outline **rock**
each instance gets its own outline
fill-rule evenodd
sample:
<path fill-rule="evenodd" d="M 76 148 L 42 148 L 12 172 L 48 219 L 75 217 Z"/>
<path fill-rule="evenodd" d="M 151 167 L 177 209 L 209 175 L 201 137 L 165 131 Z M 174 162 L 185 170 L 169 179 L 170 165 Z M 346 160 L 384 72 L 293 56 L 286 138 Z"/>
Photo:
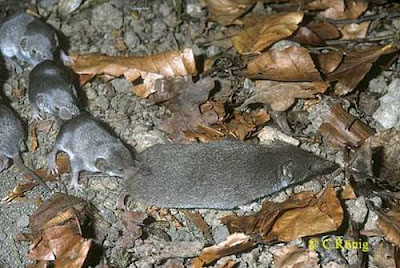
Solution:
<path fill-rule="evenodd" d="M 379 99 L 380 103 L 380 107 L 377 109 L 373 115 L 373 117 L 376 121 L 382 125 L 384 129 L 388 129 L 393 127 L 400 130 L 400 79 L 394 79 L 390 84 L 388 88 L 388 92 L 384 96 Z"/>
<path fill-rule="evenodd" d="M 349 214 L 353 221 L 360 223 L 364 222 L 365 217 L 367 216 L 368 210 L 367 206 L 366 205 L 365 198 L 361 196 L 361 197 L 358 198 L 354 200 L 348 200 L 345 202 L 347 206 Z"/>
<path fill-rule="evenodd" d="M 123 15 L 122 11 L 119 10 L 109 3 L 103 3 L 105 4 L 100 5 L 93 9 L 92 18 L 92 24 L 98 31 L 103 32 L 109 32 L 120 29 L 122 27 L 123 23 Z"/>

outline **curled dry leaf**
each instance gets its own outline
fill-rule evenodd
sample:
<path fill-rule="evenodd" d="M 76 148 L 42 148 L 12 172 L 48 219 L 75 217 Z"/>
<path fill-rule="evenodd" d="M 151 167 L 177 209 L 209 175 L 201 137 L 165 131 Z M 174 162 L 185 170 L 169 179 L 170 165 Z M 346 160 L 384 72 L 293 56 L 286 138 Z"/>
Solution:
<path fill-rule="evenodd" d="M 70 167 L 68 157 L 68 156 L 64 154 L 60 156 L 57 156 L 57 158 L 56 162 L 59 169 L 59 170 L 58 174 L 48 174 L 48 172 L 46 168 L 43 168 L 35 170 L 35 173 L 44 180 L 46 181 L 50 181 L 55 179 L 61 175 L 70 171 Z"/>
<path fill-rule="evenodd" d="M 292 40 L 296 42 L 304 44 L 317 45 L 324 45 L 326 40 L 337 39 L 342 35 L 337 28 L 332 24 L 328 22 L 320 21 L 312 21 L 304 26 L 300 27 L 293 37 Z"/>
<path fill-rule="evenodd" d="M 122 225 L 122 231 L 123 233 L 121 237 L 117 240 L 116 245 L 121 248 L 128 249 L 126 248 L 131 248 L 135 245 L 135 240 L 142 236 L 143 232 L 140 226 L 147 217 L 147 215 L 143 213 L 139 212 L 125 211 L 120 214 Z"/>
<path fill-rule="evenodd" d="M 251 137 L 260 127 L 270 120 L 270 115 L 263 109 L 258 110 L 254 110 L 250 112 L 246 112 L 242 114 L 234 110 L 232 118 L 221 123 L 211 125 L 211 126 L 198 125 L 193 131 L 185 131 L 185 134 L 188 139 L 195 140 L 199 140 L 202 142 L 208 142 L 218 140 L 224 137 L 233 137 L 240 140 L 244 140 Z"/>
<path fill-rule="evenodd" d="M 342 39 L 357 39 L 364 38 L 366 35 L 367 34 L 370 23 L 371 22 L 367 21 L 359 24 L 354 23 L 345 25 L 344 26 L 339 28 L 341 33 L 342 33 Z"/>
<path fill-rule="evenodd" d="M 298 28 L 298 24 L 302 21 L 304 14 L 300 12 L 292 12 L 290 13 L 273 15 L 266 17 L 256 17 L 248 18 L 245 24 L 245 26 L 242 32 L 232 38 L 232 42 L 236 49 L 241 54 L 255 52 L 260 52 L 267 48 L 274 43 L 284 38 L 289 36 Z"/>
<path fill-rule="evenodd" d="M 92 243 L 92 239 L 87 239 L 82 236 L 82 228 L 80 223 L 87 222 L 95 210 L 85 200 L 59 193 L 58 193 L 49 200 L 43 203 L 31 217 L 29 225 L 35 238 L 29 249 L 28 258 L 43 261 L 54 261 L 54 267 L 83 267 Z"/>
<path fill-rule="evenodd" d="M 370 156 L 372 157 L 368 160 L 373 163 L 374 167 L 380 167 L 378 168 L 373 168 L 376 174 L 372 174 L 383 180 L 388 184 L 393 186 L 397 186 L 400 182 L 400 165 L 399 161 L 400 147 L 400 131 L 395 129 L 391 129 L 386 131 L 377 133 L 369 139 L 370 143 L 370 148 L 375 154 Z"/>
<path fill-rule="evenodd" d="M 254 247 L 256 244 L 251 237 L 242 233 L 236 233 L 228 236 L 226 240 L 220 243 L 213 246 L 204 248 L 201 252 L 199 256 L 193 260 L 193 267 L 202 267 L 211 263 L 225 256 L 236 254 Z"/>
<path fill-rule="evenodd" d="M 373 135 L 374 131 L 361 121 L 352 115 L 348 113 L 342 108 L 340 104 L 335 104 L 330 110 L 328 114 L 324 116 L 324 122 L 320 125 L 319 130 L 332 146 L 343 148 L 347 146 L 354 147 L 360 147 L 364 142 L 367 139 L 372 135 Z"/>
<path fill-rule="evenodd" d="M 209 93 L 214 87 L 214 81 L 208 77 L 198 81 L 195 85 L 191 80 L 186 80 L 186 82 L 180 84 L 181 86 L 174 91 L 171 98 L 167 101 L 163 103 L 172 113 L 170 117 L 163 120 L 160 126 L 160 129 L 170 134 L 171 138 L 178 141 L 185 142 L 187 141 L 183 131 L 190 131 L 194 129 L 199 125 L 209 125 L 215 123 L 219 120 L 218 114 L 213 111 L 202 113 L 200 109 L 200 105 L 205 103 L 208 99 Z"/>
<path fill-rule="evenodd" d="M 386 54 L 392 53 L 397 49 L 391 44 L 381 47 L 375 48 L 377 47 L 362 49 L 347 53 L 343 61 L 336 70 L 328 75 L 327 78 L 328 81 L 337 81 L 337 82 L 334 88 L 337 95 L 342 96 L 352 91 L 364 77 L 368 72 L 372 66 L 372 65 L 381 55 Z"/>
<path fill-rule="evenodd" d="M 396 267 L 395 258 L 395 247 L 393 246 L 389 243 L 385 241 L 381 241 L 374 249 L 373 260 L 377 267 L 383 268 L 384 267 Z"/>
<path fill-rule="evenodd" d="M 182 212 L 184 213 L 185 217 L 189 219 L 203 234 L 204 238 L 208 241 L 213 241 L 213 239 L 210 227 L 203 217 L 199 212 L 192 212 L 186 209 L 185 208 Z"/>
<path fill-rule="evenodd" d="M 269 104 L 274 111 L 284 111 L 291 107 L 294 103 L 296 98 L 308 99 L 315 98 L 317 93 L 324 93 L 329 86 L 329 83 L 325 82 L 300 82 L 296 83 L 284 82 L 269 81 L 265 80 L 256 81 L 253 95 L 245 101 L 242 105 L 242 108 L 254 103 L 260 103 Z"/>
<path fill-rule="evenodd" d="M 366 11 L 368 7 L 368 2 L 363 0 L 354 0 L 350 1 L 344 0 L 316 0 L 307 4 L 306 7 L 307 9 L 318 10 L 324 10 L 319 13 L 323 17 L 333 19 L 356 19 Z"/>
<path fill-rule="evenodd" d="M 302 81 L 322 81 L 320 74 L 317 69 L 316 69 L 307 49 L 302 47 L 290 47 L 281 51 L 273 49 L 263 53 L 249 62 L 247 68 L 247 76 L 251 78 L 257 78 L 281 81 L 297 82 Z"/>
<path fill-rule="evenodd" d="M 123 76 L 132 82 L 141 76 L 147 89 L 140 88 L 135 91 L 145 91 L 148 93 L 142 95 L 151 94 L 155 79 L 162 77 L 169 77 L 193 75 L 197 74 L 194 55 L 191 49 L 185 49 L 180 51 L 171 51 L 153 55 L 140 57 L 138 56 L 108 56 L 97 53 L 85 55 L 73 55 L 72 57 L 74 64 L 70 66 L 77 74 L 86 76 L 89 75 L 93 76 L 101 74 L 108 75 L 112 77 L 118 77 Z"/>
<path fill-rule="evenodd" d="M 295 267 L 301 267 L 314 268 L 320 267 L 318 263 L 319 261 L 318 255 L 315 251 L 308 249 L 300 248 L 295 245 L 288 245 L 273 251 L 274 257 L 274 263 L 276 268 Z"/>
<path fill-rule="evenodd" d="M 339 66 L 342 61 L 343 57 L 343 53 L 338 51 L 330 51 L 330 52 L 317 55 L 317 65 L 318 63 L 320 69 L 324 74 L 328 74 L 333 72 Z"/>
<path fill-rule="evenodd" d="M 207 5 L 210 16 L 212 20 L 217 21 L 220 25 L 226 26 L 234 23 L 234 21 L 248 11 L 256 2 L 256 0 L 204 0 L 205 4 Z"/>
<path fill-rule="evenodd" d="M 1 203 L 4 204 L 10 203 L 12 201 L 16 199 L 19 199 L 25 196 L 25 193 L 29 191 L 34 188 L 37 184 L 35 183 L 30 182 L 28 183 L 23 184 L 19 184 L 11 191 L 13 192 L 8 193 L 6 197 L 2 198 L 2 199 Z"/>
<path fill-rule="evenodd" d="M 31 152 L 35 153 L 38 147 L 38 142 L 36 130 L 36 124 L 35 122 L 33 126 L 30 126 L 30 135 L 31 143 L 30 148 Z"/>
<path fill-rule="evenodd" d="M 316 195 L 306 192 L 293 195 L 283 203 L 265 202 L 261 210 L 254 215 L 241 217 L 233 216 L 224 217 L 222 221 L 227 224 L 230 231 L 241 231 L 247 234 L 258 234 L 263 242 L 280 241 L 290 241 L 296 238 L 319 234 L 337 230 L 340 226 L 343 220 L 343 210 L 334 190 L 332 185 L 328 185 L 325 189 Z"/>
<path fill-rule="evenodd" d="M 391 207 L 388 212 L 383 213 L 377 212 L 378 216 L 377 226 L 379 231 L 380 230 L 383 234 L 385 239 L 391 243 L 393 243 L 395 246 L 400 247 L 400 207 L 396 205 L 396 206 Z"/>

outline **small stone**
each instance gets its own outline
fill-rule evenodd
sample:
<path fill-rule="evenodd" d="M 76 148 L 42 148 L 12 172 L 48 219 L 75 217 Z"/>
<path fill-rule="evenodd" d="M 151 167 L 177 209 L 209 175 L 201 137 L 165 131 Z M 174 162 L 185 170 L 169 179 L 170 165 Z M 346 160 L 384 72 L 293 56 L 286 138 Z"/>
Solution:
<path fill-rule="evenodd" d="M 360 197 L 354 200 L 348 200 L 345 202 L 348 208 L 348 211 L 352 220 L 358 223 L 360 223 L 364 222 L 365 218 L 366 217 L 368 213 L 368 209 L 366 205 L 365 199 L 364 197 Z"/>
<path fill-rule="evenodd" d="M 29 226 L 29 216 L 27 215 L 22 215 L 18 218 L 17 222 L 17 226 L 20 228 L 23 228 Z"/>
<path fill-rule="evenodd" d="M 128 48 L 129 49 L 133 49 L 140 45 L 140 39 L 138 35 L 134 32 L 133 31 L 129 31 L 124 34 L 124 41 Z"/>
<path fill-rule="evenodd" d="M 109 101 L 106 96 L 100 95 L 102 96 L 98 96 L 95 100 L 96 105 L 102 110 L 103 110 L 103 111 L 108 109 L 109 105 Z"/>
<path fill-rule="evenodd" d="M 377 109 L 373 115 L 373 117 L 376 121 L 382 125 L 384 129 L 388 129 L 393 127 L 399 129 L 400 129 L 400 93 L 399 89 L 400 85 L 400 79 L 394 79 L 390 84 L 388 88 L 388 92 L 384 96 L 379 99 L 380 103 L 380 107 Z"/>
<path fill-rule="evenodd" d="M 213 238 L 216 244 L 217 244 L 226 240 L 226 239 L 229 235 L 229 232 L 228 228 L 224 225 L 220 226 L 218 226 L 213 229 L 212 228 L 212 232 Z"/>
<path fill-rule="evenodd" d="M 94 100 L 97 96 L 97 92 L 92 88 L 90 87 L 85 90 L 87 98 L 90 100 Z"/>
<path fill-rule="evenodd" d="M 105 176 L 102 180 L 103 185 L 108 189 L 110 190 L 114 190 L 118 188 L 118 184 L 115 178 L 106 177 Z"/>
<path fill-rule="evenodd" d="M 122 27 L 123 23 L 123 15 L 122 11 L 119 10 L 109 3 L 103 3 L 105 4 L 100 5 L 93 9 L 92 18 L 92 24 L 98 31 L 103 32 L 109 32 L 120 29 Z"/>

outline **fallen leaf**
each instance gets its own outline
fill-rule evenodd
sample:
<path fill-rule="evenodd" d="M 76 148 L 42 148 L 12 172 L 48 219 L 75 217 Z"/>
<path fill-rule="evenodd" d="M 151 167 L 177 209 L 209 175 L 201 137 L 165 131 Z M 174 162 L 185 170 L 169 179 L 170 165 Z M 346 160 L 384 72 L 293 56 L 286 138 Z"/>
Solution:
<path fill-rule="evenodd" d="M 338 51 L 330 51 L 330 52 L 319 54 L 317 56 L 317 65 L 318 63 L 320 69 L 324 74 L 328 74 L 333 72 L 339 66 L 342 61 L 343 57 L 343 53 Z"/>
<path fill-rule="evenodd" d="M 368 31 L 368 30 L 370 23 L 371 22 L 367 21 L 359 24 L 354 23 L 345 25 L 344 26 L 339 28 L 339 29 L 342 34 L 342 39 L 360 39 L 365 37 Z"/>
<path fill-rule="evenodd" d="M 2 199 L 1 203 L 4 204 L 10 203 L 11 201 L 24 197 L 26 192 L 27 192 L 34 188 L 37 184 L 35 183 L 30 182 L 28 183 L 23 184 L 19 184 L 11 191 L 13 192 L 8 193 L 6 197 L 2 198 Z"/>
<path fill-rule="evenodd" d="M 399 161 L 400 147 L 400 131 L 395 129 L 389 129 L 389 130 L 377 133 L 369 139 L 370 143 L 370 149 L 374 152 L 368 160 L 373 162 L 373 169 L 376 173 L 372 175 L 374 175 L 385 181 L 387 183 L 395 187 L 400 183 L 400 165 Z"/>
<path fill-rule="evenodd" d="M 218 244 L 203 249 L 198 257 L 193 260 L 194 263 L 192 267 L 202 267 L 211 263 L 225 256 L 236 254 L 254 247 L 255 243 L 251 238 L 251 237 L 246 235 L 242 233 L 236 233 L 228 236 L 226 240 Z"/>
<path fill-rule="evenodd" d="M 397 50 L 390 44 L 383 47 L 375 48 L 377 47 L 361 49 L 347 53 L 343 61 L 335 71 L 331 73 L 327 76 L 327 80 L 331 82 L 336 80 L 337 82 L 334 88 L 335 92 L 338 96 L 342 96 L 352 91 L 364 77 L 368 72 L 372 66 L 372 64 L 382 55 L 391 53 Z"/>
<path fill-rule="evenodd" d="M 320 267 L 318 263 L 319 262 L 318 253 L 312 250 L 297 247 L 296 245 L 288 245 L 273 251 L 274 257 L 274 263 L 276 268 L 297 267 L 304 267 L 311 268 L 316 267 L 314 268 Z"/>
<path fill-rule="evenodd" d="M 208 142 L 218 140 L 224 137 L 233 137 L 240 140 L 245 140 L 253 135 L 259 127 L 265 125 L 270 119 L 270 115 L 263 109 L 258 110 L 254 110 L 250 112 L 246 112 L 242 114 L 237 111 L 233 112 L 232 118 L 221 123 L 214 124 L 210 126 L 198 125 L 194 130 L 190 131 L 185 131 L 185 134 L 188 139 L 196 140 L 200 140 L 202 142 Z"/>
<path fill-rule="evenodd" d="M 293 195 L 283 203 L 277 203 L 266 201 L 260 211 L 254 215 L 241 217 L 233 216 L 224 217 L 220 220 L 228 226 L 230 231 L 236 232 L 241 231 L 249 235 L 259 235 L 262 242 L 266 243 L 274 241 L 290 241 L 296 238 L 325 233 L 337 230 L 343 222 L 343 210 L 334 190 L 332 185 L 328 185 L 325 189 L 315 195 L 309 192 L 306 192 Z"/>
<path fill-rule="evenodd" d="M 311 22 L 299 28 L 291 39 L 293 41 L 303 44 L 315 45 L 316 46 L 325 44 L 325 40 L 337 39 L 342 35 L 337 28 L 332 24 L 328 22 L 320 21 L 311 21 Z"/>
<path fill-rule="evenodd" d="M 232 268 L 237 267 L 235 266 L 239 263 L 237 261 L 233 260 L 227 260 L 227 261 L 217 266 L 216 268 Z"/>
<path fill-rule="evenodd" d="M 385 240 L 386 240 L 391 243 L 398 247 L 400 246 L 400 207 L 396 206 L 392 206 L 388 211 L 384 213 L 376 212 L 378 215 L 378 220 L 376 224 L 377 228 L 383 233 Z"/>
<path fill-rule="evenodd" d="M 43 168 L 35 170 L 35 173 L 44 180 L 46 181 L 50 181 L 55 179 L 59 177 L 61 175 L 70 171 L 69 159 L 67 155 L 64 154 L 64 155 L 57 156 L 57 158 L 56 162 L 59 169 L 59 170 L 58 174 L 48 174 L 47 168 Z"/>
<path fill-rule="evenodd" d="M 154 78 L 165 77 L 169 77 L 193 75 L 197 74 L 195 59 L 191 49 L 185 49 L 180 51 L 171 51 L 153 55 L 140 57 L 141 56 L 108 56 L 97 53 L 84 55 L 72 55 L 71 57 L 74 62 L 74 64 L 70 66 L 77 74 L 86 76 L 85 77 L 84 81 L 88 81 L 88 75 L 93 76 L 101 74 L 108 75 L 112 77 L 118 77 L 123 76 L 128 80 L 133 81 L 140 77 L 144 80 L 144 84 L 151 88 L 147 90 L 152 91 L 151 87 L 154 83 Z"/>
<path fill-rule="evenodd" d="M 220 25 L 225 26 L 233 24 L 236 19 L 241 16 L 249 10 L 256 2 L 256 0 L 204 0 L 205 4 L 207 5 L 210 16 L 211 19 L 218 22 Z"/>
<path fill-rule="evenodd" d="M 135 240 L 141 237 L 143 233 L 141 226 L 143 222 L 147 217 L 147 215 L 143 213 L 139 212 L 125 211 L 126 212 L 121 212 L 120 216 L 122 225 L 122 236 L 117 239 L 116 246 L 123 249 L 133 248 L 135 244 Z"/>
<path fill-rule="evenodd" d="M 171 139 L 182 142 L 187 141 L 183 131 L 190 131 L 194 129 L 199 125 L 209 125 L 215 123 L 219 120 L 218 116 L 215 112 L 210 112 L 202 114 L 200 109 L 200 105 L 205 103 L 208 99 L 209 93 L 214 87 L 214 81 L 208 77 L 200 80 L 195 84 L 189 81 L 179 84 L 182 86 L 174 91 L 171 98 L 167 101 L 163 103 L 172 113 L 170 117 L 165 119 L 161 122 L 160 129 L 170 134 Z"/>
<path fill-rule="evenodd" d="M 192 223 L 193 222 L 196 227 L 202 232 L 205 239 L 205 240 L 209 241 L 213 241 L 213 238 L 210 227 L 199 212 L 192 212 L 186 209 L 185 209 L 181 211 L 184 213 L 185 217 L 189 219 Z"/>
<path fill-rule="evenodd" d="M 298 28 L 298 24 L 302 21 L 304 14 L 300 12 L 292 12 L 290 13 L 273 15 L 266 17 L 256 17 L 248 18 L 245 24 L 245 26 L 242 32 L 232 38 L 232 42 L 236 49 L 241 54 L 256 52 L 260 52 L 267 48 L 274 43 L 289 36 Z"/>
<path fill-rule="evenodd" d="M 330 109 L 329 113 L 324 116 L 324 122 L 320 125 L 319 130 L 331 145 L 335 147 L 344 148 L 348 146 L 353 147 L 360 147 L 374 132 L 373 130 L 361 121 L 352 115 L 348 113 L 342 108 L 340 104 L 336 104 Z"/>
<path fill-rule="evenodd" d="M 313 10 L 324 10 L 320 12 L 320 16 L 327 18 L 338 20 L 340 19 L 344 20 L 349 19 L 356 19 L 366 11 L 368 7 L 368 2 L 363 0 L 353 0 L 349 1 L 345 0 L 315 0 L 310 3 L 306 4 L 306 8 Z"/>
<path fill-rule="evenodd" d="M 272 110 L 277 111 L 285 111 L 289 108 L 295 103 L 295 99 L 299 98 L 304 99 L 308 99 L 315 98 L 317 93 L 324 93 L 329 86 L 329 83 L 323 82 L 301 82 L 295 83 L 285 82 L 281 82 L 262 80 L 257 80 L 254 90 L 253 95 L 244 102 L 241 107 L 246 107 L 251 104 L 256 103 L 262 103 L 267 104 L 271 106 Z"/>
<path fill-rule="evenodd" d="M 30 132 L 31 144 L 30 148 L 31 146 L 31 152 L 35 153 L 38 147 L 38 141 L 36 131 L 36 124 L 34 124 L 34 125 L 30 127 Z M 37 122 L 36 120 L 35 122 Z"/>
<path fill-rule="evenodd" d="M 347 185 L 342 186 L 342 191 L 340 193 L 340 199 L 345 200 L 349 200 L 353 199 L 353 200 L 357 198 L 357 197 L 352 186 L 349 184 L 345 184 Z"/>
<path fill-rule="evenodd" d="M 249 62 L 247 68 L 247 76 L 251 78 L 266 79 L 281 81 L 297 82 L 302 81 L 322 81 L 320 74 L 317 69 L 316 69 L 307 49 L 302 47 L 290 47 L 281 51 L 273 49 L 263 53 Z"/>
<path fill-rule="evenodd" d="M 378 268 L 391 267 L 397 267 L 395 261 L 395 249 L 392 245 L 385 241 L 381 241 L 378 245 L 374 247 L 373 261 Z"/>

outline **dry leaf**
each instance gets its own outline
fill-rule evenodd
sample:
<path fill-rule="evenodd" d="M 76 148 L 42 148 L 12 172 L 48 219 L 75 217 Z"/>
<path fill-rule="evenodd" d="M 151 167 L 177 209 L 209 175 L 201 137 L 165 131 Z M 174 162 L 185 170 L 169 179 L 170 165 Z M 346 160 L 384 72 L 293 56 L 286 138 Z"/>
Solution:
<path fill-rule="evenodd" d="M 306 5 L 306 9 L 319 10 L 324 10 L 319 14 L 325 18 L 336 19 L 356 19 L 366 11 L 368 7 L 368 2 L 363 0 L 316 0 Z"/>
<path fill-rule="evenodd" d="M 396 206 L 393 206 L 390 210 L 385 213 L 383 213 L 377 212 L 378 216 L 377 226 L 379 231 L 380 230 L 383 234 L 385 239 L 391 243 L 398 247 L 400 246 L 400 207 Z"/>
<path fill-rule="evenodd" d="M 10 203 L 11 201 L 24 197 L 26 192 L 27 192 L 34 188 L 37 184 L 35 183 L 30 182 L 28 183 L 23 184 L 19 184 L 11 191 L 13 192 L 8 193 L 6 197 L 2 198 L 2 199 L 1 203 L 4 204 Z"/>
<path fill-rule="evenodd" d="M 284 82 L 279 82 L 263 80 L 256 81 L 253 95 L 245 101 L 242 105 L 242 108 L 254 103 L 260 103 L 269 104 L 274 111 L 285 111 L 292 106 L 297 98 L 308 99 L 315 98 L 317 93 L 324 93 L 329 86 L 329 83 L 323 82 L 300 82 L 296 83 Z"/>
<path fill-rule="evenodd" d="M 30 132 L 31 144 L 30 148 L 32 153 L 36 152 L 36 151 L 38 147 L 38 141 L 36 131 L 36 123 L 33 124 L 35 125 L 31 126 L 30 127 Z M 34 121 L 36 122 L 38 121 Z"/>
<path fill-rule="evenodd" d="M 341 226 L 343 219 L 343 210 L 340 201 L 337 197 L 332 185 L 328 185 L 307 207 L 290 210 L 283 213 L 275 222 L 271 230 L 265 238 L 268 242 L 276 239 L 280 241 L 290 241 L 296 238 L 335 231 Z"/>
<path fill-rule="evenodd" d="M 311 201 L 314 197 L 314 194 L 310 192 L 301 192 L 303 193 L 295 194 L 291 195 L 287 200 L 281 203 L 277 203 L 269 201 L 264 202 L 260 211 L 254 215 L 246 216 L 242 217 L 234 216 L 227 216 L 222 218 L 221 221 L 228 226 L 230 232 L 243 232 L 247 234 L 260 234 L 261 236 L 265 235 L 269 232 L 277 218 L 282 212 L 295 208 L 302 207 L 306 207 Z"/>
<path fill-rule="evenodd" d="M 345 184 L 347 185 L 342 186 L 342 191 L 340 193 L 340 199 L 345 200 L 349 200 L 358 198 L 354 191 L 353 187 L 349 184 Z"/>
<path fill-rule="evenodd" d="M 339 66 L 342 61 L 343 57 L 343 53 L 342 52 L 334 51 L 329 51 L 331 52 L 320 54 L 318 54 L 316 59 L 320 69 L 324 74 L 328 74 L 334 71 Z"/>
<path fill-rule="evenodd" d="M 291 40 L 300 43 L 305 44 L 316 45 L 325 45 L 325 40 L 338 39 L 341 35 L 338 29 L 334 25 L 327 22 L 321 21 L 312 21 L 304 26 L 300 27 Z"/>
<path fill-rule="evenodd" d="M 226 240 L 216 245 L 209 247 L 204 248 L 201 252 L 199 256 L 193 260 L 193 267 L 202 267 L 211 263 L 223 257 L 242 252 L 251 248 L 255 247 L 255 242 L 248 236 L 242 233 L 236 233 L 228 236 Z"/>
<path fill-rule="evenodd" d="M 118 77 L 123 76 L 128 80 L 133 81 L 140 77 L 143 79 L 148 91 L 151 91 L 154 84 L 154 80 L 163 77 L 169 77 L 193 75 L 197 74 L 195 59 L 191 49 L 186 49 L 179 51 L 173 51 L 147 56 L 140 57 L 138 56 L 108 56 L 97 53 L 85 55 L 73 55 L 72 57 L 74 64 L 70 66 L 77 74 L 85 76 L 84 82 L 94 76 L 101 74 L 108 75 L 112 77 Z"/>
<path fill-rule="evenodd" d="M 357 39 L 364 38 L 366 35 L 367 34 L 370 23 L 371 22 L 367 21 L 359 24 L 354 23 L 345 25 L 344 26 L 339 28 L 339 29 L 342 34 L 342 39 Z"/>
<path fill-rule="evenodd" d="M 378 268 L 395 267 L 396 267 L 395 258 L 395 249 L 392 245 L 385 241 L 381 241 L 378 245 L 374 247 L 373 261 Z"/>
<path fill-rule="evenodd" d="M 290 47 L 281 51 L 273 49 L 263 53 L 248 63 L 247 70 L 247 76 L 251 78 L 257 78 L 281 81 L 297 82 L 302 81 L 322 81 L 320 74 L 317 69 L 316 69 L 307 49 L 302 47 Z"/>
<path fill-rule="evenodd" d="M 210 227 L 199 212 L 193 212 L 193 213 L 190 211 L 185 209 L 181 211 L 184 213 L 185 217 L 189 219 L 190 221 L 194 223 L 197 228 L 202 232 L 205 239 L 209 241 L 213 241 L 213 238 Z"/>
<path fill-rule="evenodd" d="M 374 131 L 361 121 L 352 115 L 348 113 L 342 108 L 340 104 L 335 104 L 331 109 L 328 114 L 324 118 L 324 122 L 320 125 L 319 130 L 323 136 L 327 139 L 330 144 L 335 147 L 344 148 L 347 146 L 354 147 L 358 147 L 362 145 L 366 139 L 373 135 Z"/>
<path fill-rule="evenodd" d="M 263 109 L 255 110 L 241 114 L 238 111 L 234 111 L 232 118 L 223 122 L 218 124 L 214 124 L 210 126 L 199 125 L 192 131 L 185 131 L 185 134 L 188 139 L 197 140 L 204 142 L 208 142 L 218 140 L 224 137 L 233 137 L 240 140 L 244 140 L 251 137 L 259 127 L 263 126 L 267 122 L 270 120 L 270 115 Z"/>
<path fill-rule="evenodd" d="M 220 25 L 226 26 L 231 24 L 239 17 L 248 11 L 256 2 L 256 0 L 204 0 L 205 4 L 207 5 L 210 16 L 212 20 L 217 21 Z"/>
<path fill-rule="evenodd" d="M 300 248 L 295 245 L 287 245 L 273 252 L 274 256 L 274 263 L 276 268 L 281 268 L 292 267 L 297 268 L 304 267 L 311 268 L 316 267 L 314 268 L 320 267 L 318 264 L 319 260 L 317 252 L 308 249 Z"/>
<path fill-rule="evenodd" d="M 143 213 L 139 212 L 125 211 L 126 212 L 121 212 L 120 216 L 122 224 L 122 236 L 117 239 L 116 246 L 123 249 L 133 248 L 135 244 L 135 240 L 141 237 L 143 233 L 141 226 L 143 222 L 147 217 L 147 215 Z"/>
<path fill-rule="evenodd" d="M 68 157 L 68 156 L 64 154 L 60 156 L 57 156 L 57 158 L 56 162 L 59 169 L 59 170 L 58 174 L 48 174 L 48 172 L 46 168 L 43 168 L 35 170 L 35 173 L 44 180 L 46 181 L 50 181 L 55 179 L 59 177 L 62 174 L 66 173 L 70 171 L 70 167 Z"/>
<path fill-rule="evenodd" d="M 188 142 L 183 131 L 190 131 L 194 129 L 199 125 L 209 125 L 215 123 L 219 120 L 218 116 L 219 115 L 212 111 L 205 113 L 201 113 L 200 105 L 205 103 L 208 99 L 209 93 L 214 87 L 214 81 L 208 77 L 200 80 L 195 84 L 189 80 L 183 83 L 180 83 L 180 87 L 175 90 L 172 94 L 172 97 L 167 101 L 163 103 L 173 114 L 168 118 L 163 120 L 160 126 L 160 129 L 170 134 L 171 138 L 177 141 L 184 142 Z"/>
<path fill-rule="evenodd" d="M 375 48 L 359 49 L 359 50 L 347 53 L 343 61 L 336 70 L 328 75 L 327 78 L 328 81 L 337 81 L 337 82 L 334 88 L 337 95 L 342 96 L 352 91 L 364 77 L 368 72 L 372 66 L 372 65 L 381 55 L 386 54 L 392 53 L 396 50 L 392 44 L 390 44 L 383 47 Z"/>
<path fill-rule="evenodd" d="M 247 234 L 256 234 L 260 236 L 261 241 L 266 243 L 277 240 L 280 241 L 290 241 L 296 238 L 314 235 L 328 232 L 336 230 L 340 227 L 343 219 L 343 210 L 334 190 L 331 184 L 322 191 L 316 195 L 308 192 L 292 195 L 289 199 L 282 203 L 265 202 L 262 209 L 254 215 L 241 217 L 233 216 L 224 217 L 221 221 L 227 224 L 230 231 L 241 231 Z"/>
<path fill-rule="evenodd" d="M 373 162 L 374 167 L 380 167 L 378 168 L 373 168 L 376 174 L 372 174 L 383 180 L 390 185 L 394 186 L 398 186 L 400 179 L 400 165 L 399 161 L 400 147 L 400 131 L 393 129 L 389 129 L 389 130 L 382 132 L 377 133 L 369 139 L 370 143 L 370 148 L 376 153 L 370 157 L 369 161 Z"/>
<path fill-rule="evenodd" d="M 290 13 L 273 15 L 266 17 L 255 17 L 248 19 L 242 32 L 232 38 L 232 42 L 238 52 L 241 54 L 253 52 L 260 52 L 267 48 L 274 43 L 289 36 L 298 28 L 298 24 L 302 21 L 304 13 L 299 12 L 292 12 Z"/>

